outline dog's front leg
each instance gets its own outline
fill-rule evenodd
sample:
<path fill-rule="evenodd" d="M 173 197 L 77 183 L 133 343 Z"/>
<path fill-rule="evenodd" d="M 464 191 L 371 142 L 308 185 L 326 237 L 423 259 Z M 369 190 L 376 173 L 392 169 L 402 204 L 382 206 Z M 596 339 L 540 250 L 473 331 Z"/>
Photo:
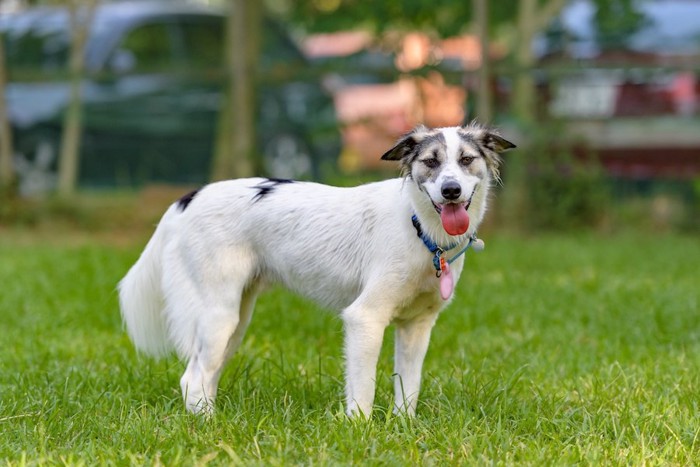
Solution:
<path fill-rule="evenodd" d="M 388 323 L 376 310 L 369 310 L 365 308 L 352 306 L 343 312 L 343 317 L 345 332 L 346 386 L 346 413 L 352 417 L 359 415 L 368 417 L 371 413 L 375 392 L 376 367 L 382 343 L 384 331 Z"/>
<path fill-rule="evenodd" d="M 438 314 L 434 315 L 426 316 L 408 321 L 396 323 L 395 340 L 395 372 L 394 376 L 395 396 L 395 402 L 394 413 L 400 413 L 404 412 L 410 416 L 415 414 L 418 395 L 420 390 L 422 366 L 428 347 L 431 331 Z"/>

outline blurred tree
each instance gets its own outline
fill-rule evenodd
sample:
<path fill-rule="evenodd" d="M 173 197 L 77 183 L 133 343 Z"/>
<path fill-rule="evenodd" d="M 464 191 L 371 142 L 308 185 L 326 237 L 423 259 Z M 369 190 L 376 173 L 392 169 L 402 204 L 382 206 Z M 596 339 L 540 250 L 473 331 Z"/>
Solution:
<path fill-rule="evenodd" d="M 308 31 L 315 32 L 327 32 L 365 28 L 379 33 L 393 29 L 414 30 L 418 29 L 432 31 L 443 37 L 453 36 L 463 32 L 473 19 L 474 7 L 470 1 L 439 0 L 386 0 L 379 2 L 356 0 L 267 0 L 271 7 L 285 15 Z M 489 26 L 494 27 L 514 18 L 515 11 L 511 2 L 503 1 L 490 1 L 489 6 L 490 13 L 488 17 Z"/>
<path fill-rule="evenodd" d="M 479 71 L 476 112 L 479 119 L 488 123 L 493 119 L 491 88 L 489 51 L 489 31 L 501 25 L 514 21 L 516 10 L 510 2 L 481 0 L 464 1 L 444 0 L 392 0 L 377 2 L 354 0 L 268 0 L 273 9 L 279 10 L 291 20 L 310 32 L 322 32 L 364 28 L 379 34 L 392 30 L 423 30 L 445 37 L 457 35 L 475 25 L 481 39 L 482 57 L 482 65 Z"/>
<path fill-rule="evenodd" d="M 535 121 L 535 87 L 531 69 L 535 66 L 535 58 L 532 44 L 536 35 L 549 24 L 552 19 L 565 6 L 565 0 L 520 0 L 518 9 L 517 24 L 517 35 L 514 48 L 514 56 L 516 67 L 516 75 L 514 80 L 513 97 L 513 110 L 515 115 L 522 124 L 529 125 Z"/>
<path fill-rule="evenodd" d="M 71 42 L 69 60 L 70 94 L 69 101 L 64 118 L 58 170 L 58 194 L 62 196 L 70 196 L 75 192 L 78 178 L 80 143 L 82 132 L 82 81 L 84 69 L 84 48 L 97 0 L 68 0 L 67 4 L 70 20 Z"/>
<path fill-rule="evenodd" d="M 635 0 L 595 0 L 596 6 L 596 11 L 594 19 L 598 44 L 605 49 L 613 49 L 625 46 L 629 37 L 637 32 L 647 25 L 649 20 L 639 8 L 639 2 Z"/>
<path fill-rule="evenodd" d="M 224 63 L 227 71 L 227 86 L 224 106 L 219 118 L 216 146 L 212 167 L 212 180 L 218 180 L 251 176 L 259 164 L 256 161 L 256 133 L 255 116 L 256 72 L 260 45 L 261 13 L 262 6 L 259 1 L 237 0 L 228 0 L 229 10 L 228 14 Z"/>
<path fill-rule="evenodd" d="M 513 111 L 520 122 L 526 125 L 533 123 L 535 119 L 535 89 L 531 71 L 536 64 L 532 44 L 536 35 L 549 25 L 552 20 L 566 4 L 566 0 L 520 0 L 517 19 L 517 35 L 514 48 L 514 55 L 516 67 L 516 75 L 513 92 Z M 600 44 L 606 48 L 622 46 L 627 38 L 647 24 L 644 15 L 640 12 L 638 2 L 634 0 L 590 0 L 596 9 L 594 23 Z"/>
<path fill-rule="evenodd" d="M 492 103 L 491 80 L 491 59 L 489 51 L 489 46 L 490 42 L 488 25 L 489 11 L 487 0 L 473 0 L 475 16 L 475 22 L 477 26 L 480 45 L 481 57 L 481 64 L 479 71 L 476 112 L 476 116 L 481 122 L 490 123 L 492 119 Z"/>
<path fill-rule="evenodd" d="M 514 57 L 517 71 L 514 88 L 514 108 L 519 120 L 527 122 L 534 118 L 534 86 L 529 70 L 535 64 L 531 45 L 536 33 L 544 27 L 565 3 L 565 0 L 520 0 L 516 6 L 512 2 L 477 0 L 456 2 L 452 0 L 394 0 L 379 2 L 352 0 L 301 0 L 288 3 L 282 0 L 272 2 L 286 12 L 290 19 L 311 31 L 332 31 L 346 29 L 368 28 L 378 33 L 391 29 L 429 30 L 443 37 L 463 33 L 472 23 L 478 27 L 482 41 L 483 68 L 480 72 L 480 82 L 477 111 L 479 117 L 488 122 L 491 118 L 491 98 L 488 87 L 490 74 L 488 56 L 485 52 L 488 48 L 489 31 L 503 25 L 515 23 L 517 32 L 513 39 Z"/>
<path fill-rule="evenodd" d="M 7 77 L 4 47 L 4 41 L 0 34 L 0 199 L 7 197 L 14 197 L 16 188 L 16 174 L 13 162 L 13 149 L 12 134 L 10 126 L 5 98 L 5 86 Z"/>
<path fill-rule="evenodd" d="M 512 50 L 515 68 L 513 95 L 513 113 L 525 126 L 535 120 L 535 90 L 531 71 L 535 64 L 532 44 L 536 35 L 545 28 L 566 4 L 566 0 L 520 0 L 516 2 L 475 0 L 456 2 L 452 0 L 387 0 L 380 2 L 353 0 L 267 0 L 273 8 L 283 12 L 293 21 L 312 32 L 321 32 L 365 28 L 381 33 L 389 29 L 429 30 L 443 37 L 462 33 L 473 21 L 481 30 L 486 23 L 491 30 L 503 25 L 514 24 L 516 32 L 512 39 Z M 599 33 L 606 36 L 627 37 L 629 33 L 637 31 L 644 23 L 635 0 L 591 0 L 597 8 L 595 19 Z M 487 88 L 480 88 L 480 117 L 490 119 Z M 485 80 L 488 73 L 488 61 L 484 61 L 485 66 L 479 80 Z M 481 36 L 488 41 L 488 34 L 482 30 Z"/>

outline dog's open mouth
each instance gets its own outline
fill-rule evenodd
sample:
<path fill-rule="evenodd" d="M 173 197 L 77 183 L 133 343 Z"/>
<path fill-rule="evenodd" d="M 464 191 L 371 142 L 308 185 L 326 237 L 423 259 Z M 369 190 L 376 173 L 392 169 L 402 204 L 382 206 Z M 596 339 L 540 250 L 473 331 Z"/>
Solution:
<path fill-rule="evenodd" d="M 436 211 L 440 216 L 444 230 L 450 235 L 454 236 L 464 234 L 468 229 L 470 221 L 467 210 L 470 206 L 470 202 L 462 203 L 455 203 L 437 204 L 433 201 L 433 205 Z"/>

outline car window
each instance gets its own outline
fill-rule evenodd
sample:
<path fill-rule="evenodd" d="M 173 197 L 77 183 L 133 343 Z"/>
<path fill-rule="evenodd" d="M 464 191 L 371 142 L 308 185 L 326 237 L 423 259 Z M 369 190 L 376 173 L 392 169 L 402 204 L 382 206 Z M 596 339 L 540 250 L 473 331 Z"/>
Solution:
<path fill-rule="evenodd" d="M 185 62 L 189 67 L 204 68 L 222 67 L 224 57 L 223 52 L 225 28 L 223 17 L 219 19 L 184 19 L 180 21 L 180 28 L 182 36 L 184 55 L 183 57 Z"/>
<path fill-rule="evenodd" d="M 160 22 L 141 25 L 129 31 L 118 48 L 119 57 L 131 63 L 121 63 L 119 67 L 124 71 L 146 72 L 151 71 L 159 71 L 171 69 L 176 66 L 171 33 L 171 24 L 167 22 Z"/>
<path fill-rule="evenodd" d="M 7 42 L 7 63 L 11 73 L 32 74 L 46 74 L 66 71 L 69 51 L 69 41 L 65 31 L 51 31 L 31 30 L 23 34 L 15 36 L 9 36 Z"/>

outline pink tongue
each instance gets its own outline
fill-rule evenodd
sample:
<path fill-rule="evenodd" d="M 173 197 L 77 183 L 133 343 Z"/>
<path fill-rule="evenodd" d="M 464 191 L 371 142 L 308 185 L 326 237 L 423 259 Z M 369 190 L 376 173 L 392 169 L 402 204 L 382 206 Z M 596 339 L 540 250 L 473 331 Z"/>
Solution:
<path fill-rule="evenodd" d="M 442 206 L 442 210 L 440 215 L 444 230 L 450 235 L 456 236 L 464 234 L 468 229 L 470 220 L 464 205 L 460 204 L 446 204 Z"/>

